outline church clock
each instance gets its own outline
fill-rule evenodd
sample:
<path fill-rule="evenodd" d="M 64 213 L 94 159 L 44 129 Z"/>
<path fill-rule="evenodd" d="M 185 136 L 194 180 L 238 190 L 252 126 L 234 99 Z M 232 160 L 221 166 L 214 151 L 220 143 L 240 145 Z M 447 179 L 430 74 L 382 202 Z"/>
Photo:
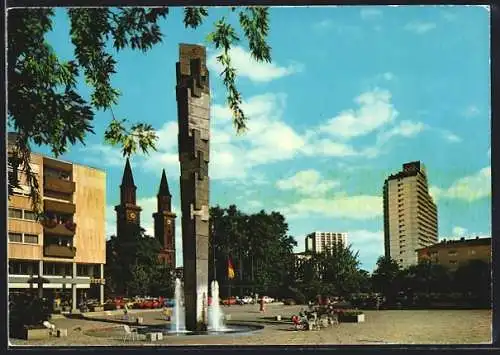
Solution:
<path fill-rule="evenodd" d="M 135 222 L 136 218 L 137 217 L 135 212 L 133 211 L 128 211 L 127 214 L 127 220 L 131 222 Z"/>

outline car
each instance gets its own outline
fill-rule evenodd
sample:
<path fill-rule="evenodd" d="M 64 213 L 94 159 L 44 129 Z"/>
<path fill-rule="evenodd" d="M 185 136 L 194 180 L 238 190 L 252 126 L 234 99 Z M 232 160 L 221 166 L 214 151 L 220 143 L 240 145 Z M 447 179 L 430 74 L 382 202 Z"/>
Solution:
<path fill-rule="evenodd" d="M 264 302 L 265 303 L 270 303 L 274 302 L 274 299 L 268 296 L 263 296 L 262 299 Z"/>
<path fill-rule="evenodd" d="M 250 304 L 254 303 L 254 298 L 250 296 L 245 296 L 241 298 L 240 299 L 241 304 Z"/>
<path fill-rule="evenodd" d="M 237 304 L 237 302 L 236 297 L 228 297 L 230 298 L 223 299 L 219 302 L 223 305 L 228 305 L 226 306 L 233 305 Z"/>
<path fill-rule="evenodd" d="M 171 308 L 175 307 L 175 299 L 165 299 L 163 304 L 164 304 L 165 307 Z"/>

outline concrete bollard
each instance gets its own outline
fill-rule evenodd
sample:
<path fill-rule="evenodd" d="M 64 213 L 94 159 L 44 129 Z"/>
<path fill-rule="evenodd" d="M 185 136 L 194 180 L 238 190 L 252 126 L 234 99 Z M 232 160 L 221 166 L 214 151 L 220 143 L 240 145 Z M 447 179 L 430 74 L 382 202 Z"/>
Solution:
<path fill-rule="evenodd" d="M 149 341 L 156 341 L 157 339 L 157 333 L 147 333 L 146 336 L 146 340 Z"/>
<path fill-rule="evenodd" d="M 158 341 L 164 340 L 163 339 L 163 333 L 159 332 L 160 333 L 156 333 L 156 337 Z"/>
<path fill-rule="evenodd" d="M 136 322 L 138 325 L 142 325 L 144 320 L 143 317 L 137 317 Z"/>
<path fill-rule="evenodd" d="M 67 337 L 67 329 L 57 329 L 57 337 Z"/>
<path fill-rule="evenodd" d="M 281 319 L 281 315 L 278 315 L 274 318 L 278 321 L 281 321 L 282 317 Z"/>

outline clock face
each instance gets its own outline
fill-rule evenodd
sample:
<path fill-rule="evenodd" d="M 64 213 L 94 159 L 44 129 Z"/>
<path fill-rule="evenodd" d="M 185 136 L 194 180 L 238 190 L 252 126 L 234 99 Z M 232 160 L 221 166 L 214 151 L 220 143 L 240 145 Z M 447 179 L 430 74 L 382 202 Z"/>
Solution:
<path fill-rule="evenodd" d="M 132 221 L 134 221 L 136 218 L 136 213 L 132 211 L 129 211 L 127 214 L 127 218 Z"/>

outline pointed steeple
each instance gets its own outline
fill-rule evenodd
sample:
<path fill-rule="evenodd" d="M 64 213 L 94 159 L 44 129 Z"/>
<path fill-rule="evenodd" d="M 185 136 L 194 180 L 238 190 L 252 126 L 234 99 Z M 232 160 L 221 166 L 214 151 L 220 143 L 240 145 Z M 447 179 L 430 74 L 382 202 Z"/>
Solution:
<path fill-rule="evenodd" d="M 165 171 L 165 169 L 163 169 L 162 174 L 160 185 L 158 193 L 158 196 L 171 196 L 169 189 L 168 183 Z"/>
<path fill-rule="evenodd" d="M 171 212 L 171 196 L 165 171 L 163 168 L 161 180 L 157 196 L 157 211 L 160 212 Z"/>
<path fill-rule="evenodd" d="M 130 164 L 129 159 L 127 158 L 122 179 L 122 183 L 120 187 L 121 195 L 120 193 L 121 199 L 121 204 L 131 204 L 135 205 L 136 201 L 136 185 L 135 187 L 132 171 Z"/>
<path fill-rule="evenodd" d="M 130 165 L 129 158 L 127 158 L 122 179 L 122 186 L 135 186 L 133 177 L 132 170 Z"/>

